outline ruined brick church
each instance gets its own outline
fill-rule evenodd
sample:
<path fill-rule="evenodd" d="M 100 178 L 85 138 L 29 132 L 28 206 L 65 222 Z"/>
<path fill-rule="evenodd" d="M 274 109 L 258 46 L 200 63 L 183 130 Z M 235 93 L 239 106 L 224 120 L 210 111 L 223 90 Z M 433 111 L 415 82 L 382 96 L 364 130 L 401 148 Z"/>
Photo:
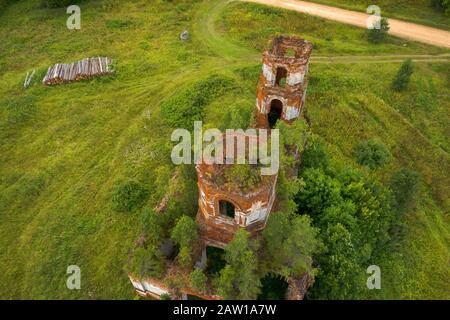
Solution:
<path fill-rule="evenodd" d="M 239 228 L 245 228 L 253 237 L 264 229 L 275 204 L 278 173 L 267 177 L 249 191 L 243 191 L 239 189 L 231 189 L 214 178 L 226 167 L 234 164 L 203 164 L 196 165 L 199 192 L 197 221 L 204 250 L 197 265 L 201 267 L 205 265 L 207 260 L 205 247 L 209 246 L 223 248 L 233 239 L 236 232 Z M 257 88 L 256 106 L 255 110 L 256 128 L 273 128 L 279 119 L 289 124 L 301 117 L 304 110 L 307 86 L 307 75 L 312 46 L 309 42 L 294 37 L 278 36 L 273 39 L 271 48 L 263 53 L 262 68 Z M 157 297 L 170 291 L 163 284 L 156 280 L 140 281 L 130 276 L 131 281 L 139 294 Z M 312 283 L 310 278 L 292 280 L 289 284 L 287 299 L 302 299 L 306 288 Z M 220 298 L 213 296 L 201 297 L 209 299 Z M 224 135 L 224 139 L 235 138 Z M 185 293 L 191 292 L 187 288 Z"/>
<path fill-rule="evenodd" d="M 223 185 L 216 182 L 214 172 L 220 170 L 221 165 L 210 165 L 202 164 L 197 166 L 199 197 L 199 210 L 197 219 L 199 222 L 201 238 L 207 245 L 223 247 L 232 240 L 237 229 L 244 228 L 252 235 L 264 229 L 275 200 L 277 175 L 271 176 L 248 193 L 241 190 L 230 190 Z M 307 84 L 306 78 L 312 45 L 306 41 L 291 37 L 280 36 L 273 39 L 271 50 L 264 52 L 262 70 L 257 87 L 257 92 L 255 116 L 257 128 L 272 128 L 276 123 L 280 119 L 289 123 L 300 117 L 305 103 Z"/>

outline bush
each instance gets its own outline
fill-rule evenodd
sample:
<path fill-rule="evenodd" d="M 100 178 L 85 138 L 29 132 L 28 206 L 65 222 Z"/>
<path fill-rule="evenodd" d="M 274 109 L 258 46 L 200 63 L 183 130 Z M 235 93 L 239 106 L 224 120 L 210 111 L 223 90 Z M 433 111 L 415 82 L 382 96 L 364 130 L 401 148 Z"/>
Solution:
<path fill-rule="evenodd" d="M 141 213 L 140 217 L 141 229 L 145 236 L 146 242 L 151 243 L 156 245 L 161 243 L 164 237 L 165 232 L 162 217 L 157 214 L 153 209 L 148 208 L 144 208 Z"/>
<path fill-rule="evenodd" d="M 387 18 L 382 18 L 380 22 L 380 27 L 379 29 L 375 28 L 371 29 L 368 30 L 368 38 L 369 42 L 376 43 L 380 43 L 385 40 L 385 39 L 390 28 Z"/>
<path fill-rule="evenodd" d="M 355 156 L 358 163 L 371 169 L 375 169 L 382 166 L 388 162 L 390 157 L 390 153 L 386 147 L 382 144 L 374 141 L 367 141 L 357 145 L 355 148 Z"/>
<path fill-rule="evenodd" d="M 207 78 L 196 83 L 175 96 L 170 98 L 161 104 L 161 114 L 172 127 L 189 129 L 193 127 L 193 122 L 202 120 L 204 115 L 204 107 L 216 98 L 223 95 L 235 87 L 235 82 L 233 79 L 220 75 L 212 75 Z"/>
<path fill-rule="evenodd" d="M 179 262 L 182 267 L 187 268 L 192 267 L 192 260 L 193 246 L 198 237 L 197 223 L 189 216 L 182 216 L 178 221 L 172 231 L 171 237 L 174 242 L 180 246 L 180 250 L 177 257 Z"/>
<path fill-rule="evenodd" d="M 325 145 L 323 141 L 316 136 L 311 135 L 308 142 L 303 154 L 301 164 L 301 169 L 304 170 L 310 168 L 315 168 L 324 170 L 328 168 L 329 162 L 328 154 L 326 152 Z"/>
<path fill-rule="evenodd" d="M 141 277 L 154 277 L 158 278 L 162 276 L 165 270 L 165 266 L 164 259 L 158 247 L 154 246 L 147 246 L 147 248 L 143 247 L 137 247 L 134 251 L 132 256 L 131 265 L 130 271 L 134 274 Z"/>
<path fill-rule="evenodd" d="M 434 5 L 439 9 L 443 11 L 444 13 L 448 14 L 450 11 L 450 0 L 433 0 Z"/>
<path fill-rule="evenodd" d="M 201 269 L 197 268 L 191 273 L 191 285 L 192 287 L 200 292 L 204 292 L 206 290 L 207 278 L 207 277 Z"/>
<path fill-rule="evenodd" d="M 420 176 L 417 172 L 411 171 L 407 169 L 401 169 L 393 175 L 390 185 L 394 196 L 399 213 L 402 213 L 412 206 L 415 202 L 416 196 L 419 191 L 420 185 Z"/>
<path fill-rule="evenodd" d="M 191 217 L 184 215 L 178 221 L 172 231 L 171 237 L 174 242 L 182 247 L 192 246 L 195 241 L 197 240 L 198 236 L 197 226 L 195 221 Z"/>
<path fill-rule="evenodd" d="M 340 193 L 340 185 L 338 181 L 329 176 L 324 174 L 320 169 L 307 169 L 302 175 L 304 182 L 296 196 L 295 200 L 298 205 L 298 209 L 299 213 L 307 213 L 313 216 L 319 215 L 323 210 L 325 208 L 340 203 L 342 200 Z"/>
<path fill-rule="evenodd" d="M 144 186 L 137 182 L 131 181 L 121 185 L 117 186 L 112 198 L 112 206 L 115 211 L 120 212 L 127 212 L 132 211 L 141 207 L 146 199 L 148 195 L 148 190 Z"/>
<path fill-rule="evenodd" d="M 258 274 L 258 258 L 250 240 L 248 232 L 243 229 L 239 228 L 233 240 L 226 245 L 225 250 L 225 259 L 227 264 L 220 272 L 220 276 L 218 282 L 218 291 L 220 295 L 226 299 L 253 300 L 259 295 L 261 285 Z"/>
<path fill-rule="evenodd" d="M 255 165 L 245 164 L 236 164 L 230 166 L 225 169 L 224 176 L 228 186 L 230 189 L 238 188 L 245 192 L 253 189 L 261 180 L 261 176 L 259 168 Z"/>
<path fill-rule="evenodd" d="M 411 59 L 407 59 L 402 65 L 398 71 L 398 72 L 395 79 L 394 80 L 392 85 L 394 90 L 398 91 L 402 91 L 406 89 L 409 84 L 411 76 L 413 72 L 413 68 L 412 61 Z"/>

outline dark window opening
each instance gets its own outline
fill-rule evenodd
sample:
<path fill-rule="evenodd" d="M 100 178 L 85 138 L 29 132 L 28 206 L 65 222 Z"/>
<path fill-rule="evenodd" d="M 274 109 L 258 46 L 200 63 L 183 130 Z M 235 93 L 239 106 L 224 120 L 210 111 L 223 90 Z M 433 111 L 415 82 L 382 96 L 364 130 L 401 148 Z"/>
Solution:
<path fill-rule="evenodd" d="M 272 274 L 268 274 L 263 278 L 261 280 L 261 286 L 262 284 L 261 292 L 258 296 L 258 300 L 284 300 L 286 292 L 288 287 L 288 283 L 280 276 Z"/>
<path fill-rule="evenodd" d="M 287 71 L 284 67 L 278 67 L 276 73 L 276 84 L 282 87 L 283 87 L 286 85 Z"/>
<path fill-rule="evenodd" d="M 268 115 L 268 120 L 270 128 L 274 128 L 277 122 L 281 117 L 282 115 L 283 105 L 281 101 L 277 99 L 275 99 L 271 101 L 269 114 Z"/>
<path fill-rule="evenodd" d="M 219 275 L 220 271 L 225 267 L 226 263 L 225 259 L 224 258 L 225 252 L 223 249 L 209 246 L 206 247 L 207 261 L 207 266 L 205 270 L 205 274 L 212 276 L 217 275 Z"/>
<path fill-rule="evenodd" d="M 224 200 L 220 200 L 219 203 L 219 210 L 220 214 L 228 217 L 233 218 L 235 217 L 235 206 L 230 202 Z"/>

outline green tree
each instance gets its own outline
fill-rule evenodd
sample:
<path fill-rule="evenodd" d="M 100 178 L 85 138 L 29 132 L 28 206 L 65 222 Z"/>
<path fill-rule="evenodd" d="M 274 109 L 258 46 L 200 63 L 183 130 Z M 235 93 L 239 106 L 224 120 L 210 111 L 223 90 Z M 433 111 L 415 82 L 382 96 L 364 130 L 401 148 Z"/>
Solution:
<path fill-rule="evenodd" d="M 197 226 L 195 222 L 191 217 L 184 215 L 178 221 L 172 231 L 171 236 L 173 241 L 180 246 L 180 250 L 178 255 L 179 261 L 182 266 L 187 268 L 192 265 L 192 259 L 193 247 L 194 243 L 198 238 L 198 233 Z"/>
<path fill-rule="evenodd" d="M 263 232 L 264 241 L 266 248 L 265 253 L 267 258 L 265 260 L 269 267 L 269 271 L 281 275 L 286 278 L 291 276 L 298 277 L 307 272 L 312 272 L 312 255 L 319 249 L 318 230 L 312 227 L 309 216 L 294 216 L 281 212 L 271 214 L 267 226 Z"/>
<path fill-rule="evenodd" d="M 160 251 L 158 246 L 150 245 L 146 247 L 137 247 L 134 251 L 132 255 L 130 270 L 133 274 L 143 277 L 160 277 L 164 274 L 165 266 L 165 261 L 163 256 Z"/>
<path fill-rule="evenodd" d="M 147 243 L 158 244 L 163 240 L 165 232 L 163 222 L 161 218 L 153 209 L 149 208 L 144 208 L 141 212 L 140 217 L 141 229 L 145 237 Z"/>
<path fill-rule="evenodd" d="M 356 159 L 359 164 L 367 167 L 373 170 L 386 164 L 389 160 L 391 156 L 389 150 L 381 143 L 374 141 L 366 141 L 356 145 L 354 152 Z"/>
<path fill-rule="evenodd" d="M 325 174 L 320 169 L 307 169 L 302 174 L 304 185 L 300 187 L 300 189 L 296 197 L 296 202 L 298 206 L 298 213 L 308 213 L 313 216 L 318 215 L 323 211 L 323 209 L 337 203 L 341 203 L 342 199 L 340 192 L 340 182 Z"/>
<path fill-rule="evenodd" d="M 352 240 L 351 233 L 340 223 L 333 225 L 328 225 L 322 232 L 326 251 L 317 257 L 317 261 L 320 269 L 314 287 L 309 291 L 313 298 L 328 299 L 354 299 L 359 296 L 362 289 L 365 284 L 363 268 L 359 266 L 357 255 Z"/>
<path fill-rule="evenodd" d="M 225 248 L 225 259 L 227 263 L 224 269 L 221 270 L 218 285 L 218 292 L 226 299 L 255 299 L 259 293 L 261 284 L 259 279 L 258 270 L 258 264 L 257 257 L 250 243 L 248 232 L 243 229 L 239 229 L 236 233 L 234 238 Z"/>
<path fill-rule="evenodd" d="M 370 29 L 368 31 L 368 38 L 369 42 L 376 43 L 380 43 L 384 41 L 386 39 L 388 31 L 390 30 L 390 26 L 387 18 L 381 18 L 380 24 L 380 28 L 376 28 Z"/>
<path fill-rule="evenodd" d="M 191 274 L 191 283 L 192 287 L 202 293 L 205 292 L 206 288 L 207 281 L 207 277 L 201 269 L 197 268 L 195 268 Z"/>
<path fill-rule="evenodd" d="M 407 59 L 401 66 L 397 73 L 397 74 L 392 84 L 393 89 L 397 91 L 404 91 L 408 86 L 410 82 L 411 75 L 413 74 L 413 66 L 412 61 L 411 59 Z"/>

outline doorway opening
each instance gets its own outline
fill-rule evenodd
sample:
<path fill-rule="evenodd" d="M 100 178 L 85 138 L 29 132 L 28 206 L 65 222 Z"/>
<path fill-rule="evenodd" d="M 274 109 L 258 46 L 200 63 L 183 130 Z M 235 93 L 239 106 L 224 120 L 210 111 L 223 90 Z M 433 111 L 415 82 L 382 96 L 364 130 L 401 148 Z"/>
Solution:
<path fill-rule="evenodd" d="M 272 129 L 274 128 L 277 122 L 281 117 L 282 116 L 283 104 L 280 100 L 276 99 L 271 100 L 270 109 L 268 116 L 269 127 Z"/>

